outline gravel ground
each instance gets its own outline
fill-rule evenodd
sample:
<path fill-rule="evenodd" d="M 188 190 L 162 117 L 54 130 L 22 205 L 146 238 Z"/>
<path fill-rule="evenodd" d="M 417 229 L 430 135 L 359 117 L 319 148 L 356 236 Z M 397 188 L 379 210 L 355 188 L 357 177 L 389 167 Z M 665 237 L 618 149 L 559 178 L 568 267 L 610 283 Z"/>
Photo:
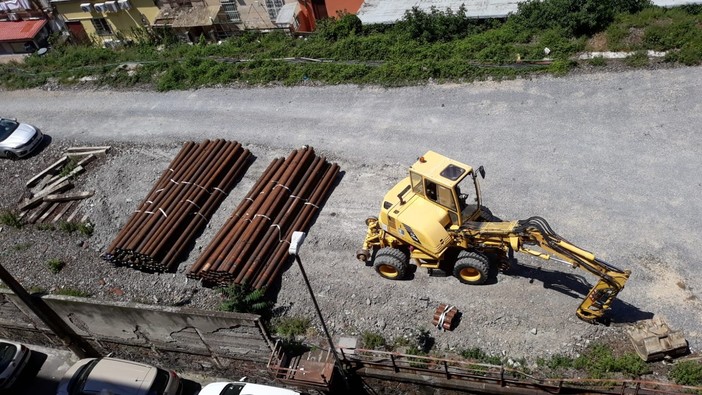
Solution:
<path fill-rule="evenodd" d="M 694 351 L 700 347 L 702 323 L 698 293 L 702 283 L 695 246 L 702 236 L 699 226 L 702 187 L 699 176 L 702 114 L 700 68 L 575 75 L 571 77 L 393 89 L 361 88 L 352 86 L 242 89 L 205 89 L 185 92 L 29 91 L 3 92 L 0 103 L 5 113 L 37 125 L 54 140 L 41 153 L 24 161 L 2 161 L 2 208 L 12 208 L 24 192 L 24 182 L 53 161 L 70 145 L 113 145 L 114 151 L 79 178 L 80 190 L 93 189 L 97 193 L 80 206 L 96 227 L 91 238 L 26 227 L 20 230 L 4 226 L 0 234 L 3 264 L 27 286 L 51 290 L 67 286 L 90 292 L 96 298 L 216 309 L 218 294 L 183 275 L 272 159 L 306 143 L 341 166 L 343 175 L 309 234 L 300 254 L 328 325 L 335 336 L 377 331 L 390 340 L 429 328 L 439 350 L 455 351 L 477 346 L 489 353 L 533 360 L 558 353 L 574 355 L 594 339 L 620 339 L 623 326 L 640 319 L 662 314 L 674 328 L 684 329 Z M 353 258 L 365 232 L 364 218 L 376 214 L 384 193 L 406 174 L 408 165 L 429 148 L 476 166 L 485 165 L 488 174 L 482 185 L 485 204 L 503 219 L 522 219 L 536 214 L 547 218 L 558 233 L 615 265 L 632 270 L 633 275 L 612 311 L 612 326 L 589 326 L 575 318 L 575 309 L 595 279 L 583 271 L 521 255 L 518 267 L 485 286 L 464 286 L 453 278 L 430 277 L 420 269 L 410 281 L 386 282 Z M 241 182 L 227 198 L 176 274 L 147 274 L 126 268 L 114 268 L 99 257 L 185 141 L 219 137 L 240 141 L 258 157 Z M 277 312 L 316 320 L 298 269 L 294 266 L 284 273 L 276 302 Z M 432 313 L 439 303 L 455 304 L 465 315 L 453 332 L 440 332 L 430 326 Z M 62 258 L 69 264 L 58 274 L 52 274 L 44 263 L 50 258 Z"/>

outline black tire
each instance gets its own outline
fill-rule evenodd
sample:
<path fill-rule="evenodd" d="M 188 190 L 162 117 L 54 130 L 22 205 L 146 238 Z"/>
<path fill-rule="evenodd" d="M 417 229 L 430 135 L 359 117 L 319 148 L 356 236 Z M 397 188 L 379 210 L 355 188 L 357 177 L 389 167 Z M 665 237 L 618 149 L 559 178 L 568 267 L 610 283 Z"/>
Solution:
<path fill-rule="evenodd" d="M 387 279 L 394 280 L 401 280 L 407 277 L 409 273 L 409 256 L 403 251 L 396 248 L 385 247 L 377 251 L 374 263 L 374 269 L 379 275 Z"/>
<path fill-rule="evenodd" d="M 17 160 L 18 158 L 16 154 L 12 152 L 6 151 L 5 153 L 5 157 L 8 159 L 13 160 Z"/>
<path fill-rule="evenodd" d="M 453 275 L 461 282 L 465 284 L 476 285 L 484 284 L 487 281 L 490 269 L 489 260 L 485 255 L 476 252 L 466 251 L 461 251 L 458 255 L 453 271 Z"/>

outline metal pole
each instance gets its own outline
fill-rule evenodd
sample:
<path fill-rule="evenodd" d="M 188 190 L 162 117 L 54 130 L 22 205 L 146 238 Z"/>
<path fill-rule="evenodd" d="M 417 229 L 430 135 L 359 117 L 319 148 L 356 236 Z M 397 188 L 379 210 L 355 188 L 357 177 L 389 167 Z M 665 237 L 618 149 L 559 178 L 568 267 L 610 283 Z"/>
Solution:
<path fill-rule="evenodd" d="M 298 255 L 294 255 L 299 267 L 311 298 L 317 314 L 322 326 L 330 347 L 334 355 L 335 361 L 339 362 L 340 360 L 337 353 L 332 339 L 329 333 L 322 315 L 315 297 L 310 284 L 308 278 L 304 269 L 301 261 Z"/>
<path fill-rule="evenodd" d="M 77 334 L 40 298 L 32 298 L 30 294 L 12 276 L 1 264 L 0 266 L 0 278 L 19 298 L 54 334 L 60 338 L 64 345 L 80 358 L 97 357 L 102 356 L 90 344 Z"/>

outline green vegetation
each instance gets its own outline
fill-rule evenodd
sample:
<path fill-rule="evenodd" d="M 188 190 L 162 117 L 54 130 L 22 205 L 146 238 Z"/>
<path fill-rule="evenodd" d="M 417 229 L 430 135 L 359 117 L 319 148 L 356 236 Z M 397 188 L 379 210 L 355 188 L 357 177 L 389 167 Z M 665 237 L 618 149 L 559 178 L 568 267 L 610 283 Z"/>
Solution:
<path fill-rule="evenodd" d="M 60 173 L 59 171 L 59 176 L 61 177 L 65 177 L 69 175 L 77 166 L 77 160 L 73 157 L 71 157 L 66 164 L 62 167 Z"/>
<path fill-rule="evenodd" d="M 47 266 L 52 273 L 56 274 L 60 272 L 65 266 L 65 262 L 59 259 L 55 258 L 54 258 L 47 261 Z"/>
<path fill-rule="evenodd" d="M 664 61 L 692 65 L 702 63 L 702 7 L 661 8 L 652 6 L 647 0 L 533 0 L 519 5 L 518 12 L 503 20 L 479 20 L 466 17 L 465 8 L 440 10 L 435 8 L 425 13 L 415 8 L 407 11 L 403 19 L 394 25 L 363 25 L 355 15 L 320 21 L 317 32 L 303 40 L 278 33 L 249 32 L 227 39 L 219 45 L 207 44 L 201 39 L 197 45 L 180 44 L 170 33 L 158 36 L 142 31 L 130 45 L 118 50 L 57 44 L 44 56 L 30 56 L 21 64 L 0 65 L 3 87 L 11 89 L 41 86 L 49 81 L 72 84 L 87 76 L 97 77 L 97 84 L 119 87 L 146 85 L 162 91 L 232 84 L 249 86 L 271 84 L 295 85 L 311 83 L 332 84 L 352 83 L 397 86 L 450 81 L 498 80 L 543 73 L 565 74 L 578 64 L 570 60 L 577 52 L 593 49 L 591 40 L 598 39 L 597 49 L 636 52 L 648 50 L 667 51 Z M 626 62 L 632 67 L 645 67 L 642 56 L 637 54 Z M 315 58 L 321 62 L 289 62 L 284 58 Z M 545 47 L 553 63 L 532 62 L 543 60 Z"/>
<path fill-rule="evenodd" d="M 252 290 L 248 285 L 242 284 L 234 284 L 224 288 L 220 288 L 220 293 L 226 299 L 219 305 L 219 310 L 233 312 L 258 314 L 268 318 L 273 304 L 265 298 L 265 289 Z"/>
<path fill-rule="evenodd" d="M 56 291 L 55 292 L 56 295 L 60 295 L 78 297 L 88 297 L 93 296 L 88 292 L 72 288 L 61 288 Z"/>
<path fill-rule="evenodd" d="M 603 379 L 610 378 L 612 373 L 619 373 L 634 378 L 638 377 L 644 374 L 650 373 L 650 369 L 647 364 L 643 361 L 634 353 L 627 353 L 621 356 L 615 356 L 612 351 L 611 347 L 601 344 L 595 344 L 590 347 L 579 357 L 574 360 L 572 366 L 576 369 L 581 369 L 586 371 L 590 378 L 599 379 Z"/>
<path fill-rule="evenodd" d="M 58 223 L 58 229 L 67 233 L 72 233 L 77 231 L 81 234 L 88 237 L 93 234 L 94 228 L 91 223 L 79 223 L 62 221 Z"/>
<path fill-rule="evenodd" d="M 294 340 L 298 336 L 306 334 L 311 324 L 309 319 L 300 317 L 283 317 L 274 322 L 274 331 L 280 336 L 289 340 Z"/>
<path fill-rule="evenodd" d="M 0 215 L 0 224 L 10 226 L 18 229 L 22 227 L 22 223 L 20 218 L 15 212 L 9 211 L 3 211 Z"/>
<path fill-rule="evenodd" d="M 364 348 L 368 349 L 372 349 L 381 350 L 385 348 L 386 344 L 386 340 L 381 334 L 374 332 L 366 331 L 362 333 L 362 343 Z"/>
<path fill-rule="evenodd" d="M 51 223 L 41 223 L 37 225 L 37 229 L 39 230 L 46 231 L 51 231 L 56 229 L 56 227 Z"/>
<path fill-rule="evenodd" d="M 475 347 L 461 351 L 460 355 L 464 358 L 482 363 L 496 365 L 502 365 L 502 360 L 499 356 L 489 355 L 479 348 Z"/>
<path fill-rule="evenodd" d="M 26 242 L 24 243 L 20 243 L 13 245 L 14 246 L 12 248 L 16 251 L 25 251 L 32 247 L 32 243 Z"/>
<path fill-rule="evenodd" d="M 702 386 L 702 364 L 698 361 L 682 361 L 675 364 L 668 373 L 668 377 L 677 384 L 681 385 L 698 386 Z"/>
<path fill-rule="evenodd" d="M 602 56 L 596 56 L 589 60 L 589 64 L 597 67 L 606 66 L 607 62 Z"/>

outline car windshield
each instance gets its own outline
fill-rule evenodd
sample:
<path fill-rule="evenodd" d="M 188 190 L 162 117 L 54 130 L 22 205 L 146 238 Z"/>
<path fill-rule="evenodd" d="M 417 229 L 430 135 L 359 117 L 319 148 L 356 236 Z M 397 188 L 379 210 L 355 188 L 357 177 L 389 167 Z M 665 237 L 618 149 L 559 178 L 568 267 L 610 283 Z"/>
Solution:
<path fill-rule="evenodd" d="M 10 136 L 17 128 L 20 124 L 18 122 L 8 119 L 0 119 L 0 141 L 4 140 Z"/>
<path fill-rule="evenodd" d="M 154 382 L 146 395 L 163 395 L 169 380 L 169 373 L 164 370 L 159 368 L 156 373 L 156 378 L 155 376 Z"/>
<path fill-rule="evenodd" d="M 0 343 L 0 373 L 4 371 L 8 366 L 14 357 L 18 349 L 14 345 L 7 343 Z"/>

